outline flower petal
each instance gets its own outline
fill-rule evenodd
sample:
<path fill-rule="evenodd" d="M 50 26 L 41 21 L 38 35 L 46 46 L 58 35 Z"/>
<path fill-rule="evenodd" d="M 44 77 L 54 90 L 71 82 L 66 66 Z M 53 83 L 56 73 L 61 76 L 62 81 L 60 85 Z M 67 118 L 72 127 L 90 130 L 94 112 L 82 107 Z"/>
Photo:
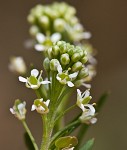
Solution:
<path fill-rule="evenodd" d="M 61 38 L 61 34 L 59 33 L 54 33 L 53 35 L 52 33 L 51 40 L 52 42 L 56 42 L 60 40 Z"/>
<path fill-rule="evenodd" d="M 36 38 L 39 43 L 43 43 L 45 41 L 46 37 L 43 35 L 45 34 L 39 33 L 36 35 Z"/>
<path fill-rule="evenodd" d="M 78 73 L 79 72 L 76 72 L 71 74 L 68 76 L 72 79 L 77 77 Z"/>
<path fill-rule="evenodd" d="M 82 83 L 83 86 L 89 89 L 91 88 L 91 84 Z"/>
<path fill-rule="evenodd" d="M 89 121 L 93 124 L 95 124 L 97 122 L 97 118 L 93 118 Z"/>
<path fill-rule="evenodd" d="M 48 107 L 48 106 L 50 102 L 49 98 L 46 102 L 43 103 Z"/>
<path fill-rule="evenodd" d="M 33 69 L 32 71 L 31 69 L 31 76 L 37 77 L 39 75 L 39 71 L 37 69 Z"/>
<path fill-rule="evenodd" d="M 92 116 L 95 114 L 95 107 L 94 109 L 93 105 L 89 104 L 88 104 L 84 105 L 84 106 L 89 108 L 90 110 L 89 115 Z"/>
<path fill-rule="evenodd" d="M 77 88 L 77 93 L 80 98 L 82 98 L 81 93 L 82 92 L 78 89 Z"/>
<path fill-rule="evenodd" d="M 85 32 L 82 34 L 82 38 L 85 39 L 90 39 L 92 35 L 90 32 Z"/>
<path fill-rule="evenodd" d="M 74 87 L 74 84 L 70 81 L 68 81 L 67 84 L 69 87 Z"/>
<path fill-rule="evenodd" d="M 21 76 L 18 77 L 18 78 L 20 82 L 22 82 L 26 83 L 27 81 L 27 79 Z"/>
<path fill-rule="evenodd" d="M 32 111 L 33 111 L 37 108 L 36 107 L 33 103 L 31 110 Z"/>
<path fill-rule="evenodd" d="M 37 44 L 33 47 L 38 51 L 44 51 L 45 50 L 45 46 L 41 45 L 42 44 Z"/>
<path fill-rule="evenodd" d="M 48 84 L 52 82 L 49 81 L 44 81 L 40 82 L 40 84 Z"/>
<path fill-rule="evenodd" d="M 14 112 L 13 108 L 10 108 L 10 112 L 13 114 L 15 114 L 15 110 Z"/>

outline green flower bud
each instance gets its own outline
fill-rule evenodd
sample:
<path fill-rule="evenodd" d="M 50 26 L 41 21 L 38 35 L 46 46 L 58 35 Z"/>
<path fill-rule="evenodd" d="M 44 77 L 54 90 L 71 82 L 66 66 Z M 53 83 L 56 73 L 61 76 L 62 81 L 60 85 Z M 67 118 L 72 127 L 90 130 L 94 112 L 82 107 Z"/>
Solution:
<path fill-rule="evenodd" d="M 37 36 L 35 35 L 39 32 L 39 28 L 35 25 L 32 25 L 34 26 L 31 26 L 29 31 L 32 36 Z"/>
<path fill-rule="evenodd" d="M 67 52 L 67 48 L 66 44 L 62 44 L 60 47 L 60 53 L 62 54 Z"/>
<path fill-rule="evenodd" d="M 49 28 L 49 23 L 50 25 L 49 20 L 49 18 L 48 17 L 43 15 L 43 17 L 42 15 L 39 19 L 39 21 L 42 27 L 46 28 L 45 29 Z"/>
<path fill-rule="evenodd" d="M 77 72 L 77 71 L 81 70 L 82 66 L 82 63 L 78 61 L 79 62 L 77 62 L 72 66 L 72 70 L 73 72 Z"/>
<path fill-rule="evenodd" d="M 49 58 L 50 59 L 54 58 L 53 57 L 52 48 L 50 48 L 46 51 Z"/>
<path fill-rule="evenodd" d="M 78 23 L 78 18 L 74 16 L 75 17 L 72 17 L 70 21 L 71 25 L 74 25 Z"/>
<path fill-rule="evenodd" d="M 55 45 L 52 47 L 52 52 L 54 56 L 58 56 L 60 50 L 59 46 Z"/>
<path fill-rule="evenodd" d="M 68 53 L 71 57 L 74 53 L 74 48 L 69 48 L 68 51 Z"/>
<path fill-rule="evenodd" d="M 50 62 L 49 58 L 45 58 L 43 62 L 44 69 L 47 71 L 51 70 L 50 69 Z"/>
<path fill-rule="evenodd" d="M 66 52 L 65 54 L 62 54 L 60 60 L 60 61 L 62 65 L 66 65 L 69 64 L 70 60 L 69 56 Z"/>
<path fill-rule="evenodd" d="M 87 76 L 88 76 L 89 73 L 88 68 L 83 67 L 80 71 L 78 75 L 79 78 L 81 79 Z"/>
<path fill-rule="evenodd" d="M 57 19 L 55 19 L 54 23 L 54 27 L 55 31 L 60 32 L 62 32 L 64 30 L 65 26 L 65 21 L 63 19 L 59 18 Z"/>
<path fill-rule="evenodd" d="M 35 22 L 35 17 L 31 14 L 29 14 L 27 18 L 27 19 L 29 23 L 34 24 Z"/>
<path fill-rule="evenodd" d="M 72 61 L 75 62 L 79 61 L 81 57 L 79 53 L 74 53 L 71 58 Z"/>
<path fill-rule="evenodd" d="M 58 40 L 57 45 L 60 46 L 64 44 L 66 44 L 66 42 L 64 41 L 59 41 Z"/>
<path fill-rule="evenodd" d="M 60 66 L 60 64 L 58 60 L 56 59 L 52 59 L 50 62 L 50 69 L 53 71 L 57 71 L 59 66 Z"/>
<path fill-rule="evenodd" d="M 86 56 L 84 56 L 81 60 L 81 61 L 84 65 L 88 60 L 88 57 Z"/>

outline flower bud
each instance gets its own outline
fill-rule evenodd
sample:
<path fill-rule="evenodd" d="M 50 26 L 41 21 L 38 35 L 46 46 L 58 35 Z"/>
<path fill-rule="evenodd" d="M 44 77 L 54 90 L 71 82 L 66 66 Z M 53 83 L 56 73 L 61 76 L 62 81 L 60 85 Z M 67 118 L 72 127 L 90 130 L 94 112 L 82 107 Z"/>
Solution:
<path fill-rule="evenodd" d="M 58 56 L 59 52 L 60 51 L 59 46 L 55 45 L 52 47 L 52 52 L 54 56 Z"/>
<path fill-rule="evenodd" d="M 60 53 L 62 54 L 67 52 L 67 48 L 66 44 L 62 44 L 60 47 Z"/>
<path fill-rule="evenodd" d="M 9 69 L 13 72 L 19 74 L 25 74 L 27 70 L 26 65 L 22 57 L 12 57 L 10 60 Z"/>
<path fill-rule="evenodd" d="M 78 62 L 75 63 L 72 67 L 72 71 L 75 72 L 79 71 L 82 67 L 82 63 L 78 61 Z"/>
<path fill-rule="evenodd" d="M 75 62 L 79 61 L 81 57 L 79 53 L 74 53 L 71 58 L 72 61 Z"/>
<path fill-rule="evenodd" d="M 81 60 L 81 61 L 84 65 L 88 60 L 88 57 L 86 56 L 84 56 Z"/>
<path fill-rule="evenodd" d="M 78 76 L 80 79 L 85 77 L 88 76 L 89 73 L 88 68 L 83 67 L 80 71 L 78 75 Z"/>
<path fill-rule="evenodd" d="M 54 27 L 55 31 L 60 32 L 62 32 L 64 30 L 65 26 L 65 21 L 63 19 L 57 18 L 59 19 L 55 19 L 54 23 Z"/>
<path fill-rule="evenodd" d="M 16 115 L 14 116 L 20 120 L 24 120 L 25 119 L 26 111 L 26 107 L 25 109 L 26 103 L 27 102 L 22 102 L 18 99 L 16 100 L 15 101 L 13 108 L 10 108 L 10 112 L 14 115 Z"/>
<path fill-rule="evenodd" d="M 42 15 L 39 19 L 39 21 L 42 27 L 46 28 L 45 29 L 49 28 L 49 18 L 48 17 L 43 15 L 43 17 Z"/>
<path fill-rule="evenodd" d="M 59 46 L 63 46 L 61 45 L 66 44 L 66 42 L 64 41 L 58 41 L 57 44 Z"/>
<path fill-rule="evenodd" d="M 47 71 L 51 70 L 50 69 L 50 62 L 49 58 L 45 58 L 43 62 L 44 69 Z"/>
<path fill-rule="evenodd" d="M 27 19 L 29 23 L 34 24 L 35 22 L 35 17 L 31 14 L 29 14 L 27 18 Z"/>
<path fill-rule="evenodd" d="M 34 26 L 31 26 L 29 31 L 32 36 L 37 36 L 35 35 L 39 32 L 39 28 L 35 25 L 32 25 Z"/>
<path fill-rule="evenodd" d="M 50 49 L 46 49 L 48 50 L 46 51 L 49 58 L 50 60 L 53 56 L 52 52 L 52 48 L 48 48 Z"/>
<path fill-rule="evenodd" d="M 66 65 L 69 64 L 70 60 L 69 56 L 66 52 L 65 54 L 62 54 L 60 60 L 60 61 L 62 65 Z"/>
<path fill-rule="evenodd" d="M 50 62 L 50 69 L 53 71 L 57 71 L 60 64 L 58 60 L 56 59 L 52 59 Z"/>

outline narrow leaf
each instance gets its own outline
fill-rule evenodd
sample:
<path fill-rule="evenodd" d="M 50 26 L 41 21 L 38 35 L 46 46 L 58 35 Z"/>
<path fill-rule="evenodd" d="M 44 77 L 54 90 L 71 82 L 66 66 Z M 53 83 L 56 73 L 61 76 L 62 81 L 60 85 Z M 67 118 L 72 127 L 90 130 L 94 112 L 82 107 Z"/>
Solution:
<path fill-rule="evenodd" d="M 85 145 L 81 148 L 78 150 L 92 150 L 92 148 L 94 144 L 94 139 L 90 139 L 92 140 L 87 141 Z"/>

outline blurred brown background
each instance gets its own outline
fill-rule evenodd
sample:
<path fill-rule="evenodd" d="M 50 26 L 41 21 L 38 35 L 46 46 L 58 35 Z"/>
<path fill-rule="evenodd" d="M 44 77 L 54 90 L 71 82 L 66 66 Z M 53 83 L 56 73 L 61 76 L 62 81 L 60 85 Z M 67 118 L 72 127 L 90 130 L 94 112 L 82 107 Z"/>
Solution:
<path fill-rule="evenodd" d="M 91 31 L 93 35 L 92 42 L 94 46 L 98 51 L 97 60 L 98 58 L 98 73 L 92 84 L 93 84 L 92 93 L 94 101 L 106 90 L 110 90 L 111 94 L 103 109 L 99 115 L 98 123 L 88 131 L 86 139 L 93 137 L 97 138 L 96 139 L 94 150 L 127 150 L 127 81 L 127 18 L 126 20 L 127 12 L 127 0 L 67 0 L 65 1 L 73 5 L 77 8 L 78 15 L 81 21 L 84 25 L 86 29 Z M 49 3 L 52 1 L 46 0 L 17 0 L 13 0 L 9 1 L 0 1 L 0 66 L 1 70 L 0 77 L 0 135 L 0 150 L 26 150 L 23 140 L 22 135 L 24 131 L 20 122 L 11 115 L 8 109 L 13 105 L 14 99 L 19 98 L 27 101 L 29 110 L 33 99 L 35 97 L 31 91 L 26 89 L 23 84 L 20 84 L 13 74 L 8 71 L 8 67 L 9 57 L 13 55 L 19 56 L 19 55 L 23 56 L 27 63 L 33 62 L 37 64 L 38 69 L 42 63 L 41 57 L 38 53 L 33 50 L 25 50 L 23 43 L 30 37 L 28 33 L 29 26 L 26 20 L 26 17 L 30 9 L 38 3 Z M 39 117 L 36 113 L 27 113 L 31 116 L 28 119 L 28 123 L 39 143 L 40 143 L 41 133 L 41 121 Z"/>

